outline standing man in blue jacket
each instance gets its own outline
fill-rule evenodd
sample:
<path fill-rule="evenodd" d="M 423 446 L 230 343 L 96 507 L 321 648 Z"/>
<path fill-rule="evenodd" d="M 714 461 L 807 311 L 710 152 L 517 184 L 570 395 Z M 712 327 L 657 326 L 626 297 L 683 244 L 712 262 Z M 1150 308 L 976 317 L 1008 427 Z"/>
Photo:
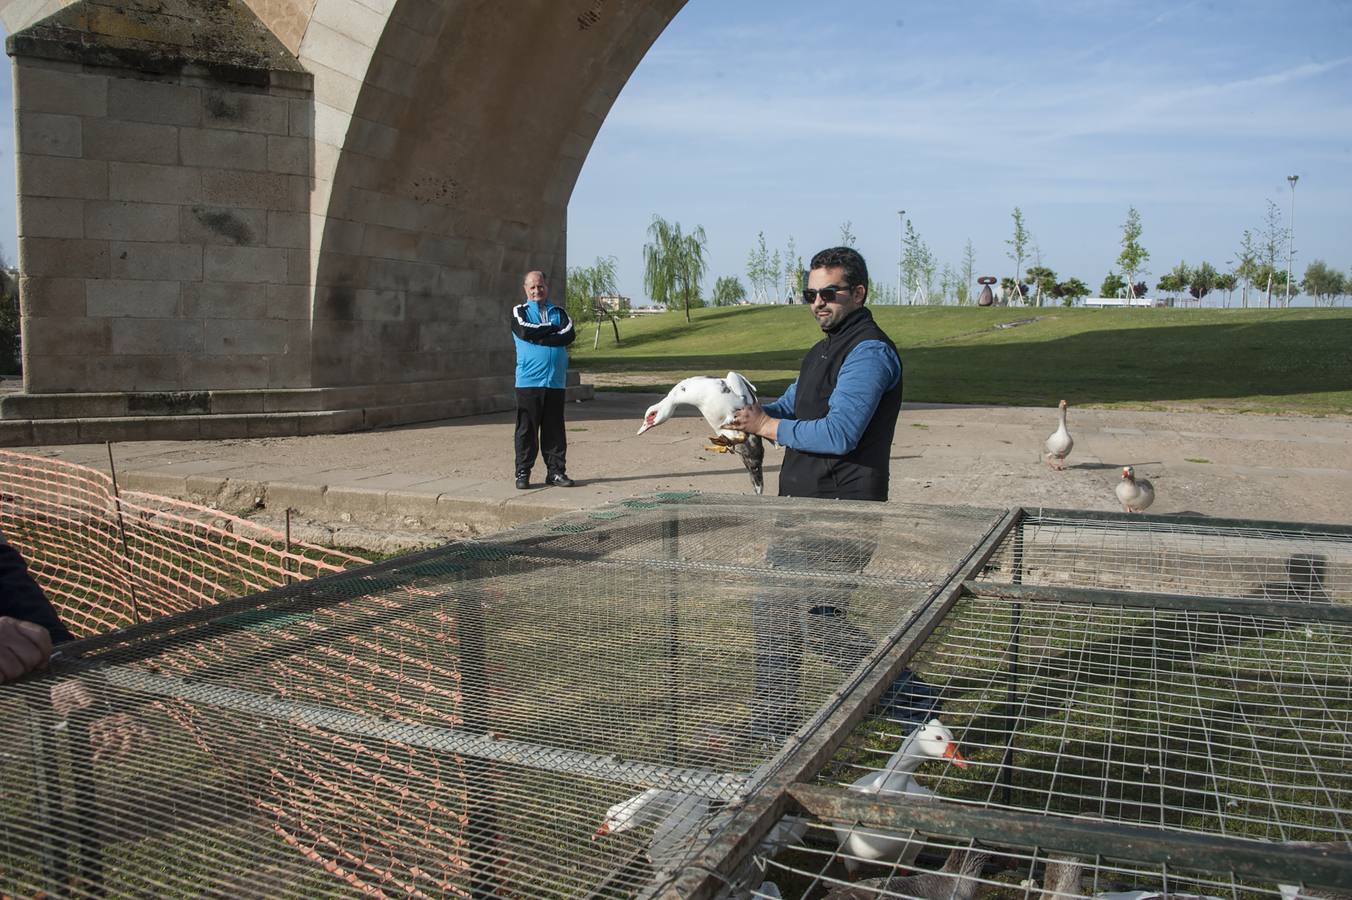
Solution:
<path fill-rule="evenodd" d="M 576 332 L 566 310 L 548 302 L 549 288 L 543 272 L 531 271 L 524 278 L 525 301 L 512 309 L 512 329 L 516 351 L 516 379 L 517 421 L 515 435 L 515 485 L 518 490 L 530 488 L 529 476 L 539 451 L 543 455 L 547 472 L 545 484 L 569 488 L 575 483 L 566 475 L 566 439 L 564 423 L 565 390 L 568 355 L 566 347 L 575 340 Z"/>

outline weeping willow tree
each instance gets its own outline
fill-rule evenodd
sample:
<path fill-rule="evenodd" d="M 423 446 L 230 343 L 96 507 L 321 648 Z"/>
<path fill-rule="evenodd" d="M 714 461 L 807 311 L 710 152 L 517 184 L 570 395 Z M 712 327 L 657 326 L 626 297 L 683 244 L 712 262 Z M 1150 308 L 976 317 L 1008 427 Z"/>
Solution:
<path fill-rule="evenodd" d="M 700 284 L 707 270 L 705 255 L 707 238 L 702 226 L 696 226 L 690 234 L 683 234 L 679 223 L 670 223 L 655 214 L 648 230 L 651 242 L 644 245 L 644 286 L 650 297 L 670 309 L 679 304 L 684 310 L 687 323 L 691 320 L 690 314 L 691 300 L 698 296 Z"/>
<path fill-rule="evenodd" d="M 616 344 L 621 343 L 616 317 L 601 305 L 599 297 L 618 295 L 615 257 L 597 257 L 592 266 L 570 268 L 567 273 L 566 296 L 566 305 L 570 315 L 576 322 L 594 321 L 599 334 L 602 318 L 609 320 L 615 332 Z"/>

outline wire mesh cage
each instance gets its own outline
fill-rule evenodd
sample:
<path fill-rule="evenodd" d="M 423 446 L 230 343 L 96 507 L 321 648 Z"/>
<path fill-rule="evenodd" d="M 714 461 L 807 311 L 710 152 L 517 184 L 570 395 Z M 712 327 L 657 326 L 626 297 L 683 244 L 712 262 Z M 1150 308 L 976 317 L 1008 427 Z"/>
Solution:
<path fill-rule="evenodd" d="M 6 778 L 0 788 L 0 892 L 12 894 L 303 896 L 374 894 L 525 897 L 630 896 L 655 889 L 751 798 L 785 753 L 849 695 L 852 680 L 924 607 L 1000 514 L 982 510 L 768 500 L 749 508 L 741 497 L 662 495 L 559 518 L 480 542 L 464 542 L 158 620 L 74 645 L 44 675 L 0 688 Z"/>
<path fill-rule="evenodd" d="M 917 729 L 912 717 L 877 714 L 853 733 L 812 784 L 795 787 L 802 837 L 781 853 L 760 859 L 778 894 L 808 898 L 1082 896 L 1143 900 L 1150 896 L 1337 896 L 1352 884 L 1352 528 L 1020 511 L 992 550 L 950 594 L 951 603 L 932 633 L 915 634 L 901 655 L 936 721 Z"/>
<path fill-rule="evenodd" d="M 157 896 L 817 897 L 1206 897 L 1329 896 L 1352 885 L 1352 600 L 1346 587 L 1352 529 L 1056 513 L 665 494 L 640 498 L 182 613 L 75 644 L 45 674 L 1 687 L 0 895 Z"/>

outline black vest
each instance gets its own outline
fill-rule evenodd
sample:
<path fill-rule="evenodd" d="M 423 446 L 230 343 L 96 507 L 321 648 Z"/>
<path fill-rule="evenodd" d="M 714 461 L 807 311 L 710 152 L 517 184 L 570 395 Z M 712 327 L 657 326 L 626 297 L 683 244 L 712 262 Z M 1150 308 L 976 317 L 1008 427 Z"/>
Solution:
<path fill-rule="evenodd" d="M 779 496 L 885 501 L 888 497 L 890 451 L 902 399 L 902 384 L 899 378 L 898 384 L 883 395 L 857 446 L 844 456 L 809 453 L 787 448 L 780 474 Z M 829 410 L 829 400 L 845 358 L 855 346 L 864 341 L 879 340 L 895 351 L 895 345 L 875 322 L 868 308 L 860 308 L 811 349 L 803 361 L 797 383 L 794 413 L 798 421 L 824 418 Z"/>

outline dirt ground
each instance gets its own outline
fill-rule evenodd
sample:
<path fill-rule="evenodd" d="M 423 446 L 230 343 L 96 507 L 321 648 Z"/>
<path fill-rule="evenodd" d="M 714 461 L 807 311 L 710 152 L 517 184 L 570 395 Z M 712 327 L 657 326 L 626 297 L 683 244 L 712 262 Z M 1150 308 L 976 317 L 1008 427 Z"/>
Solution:
<path fill-rule="evenodd" d="M 569 471 L 579 486 L 516 491 L 511 484 L 513 414 L 509 412 L 352 434 L 191 442 L 128 442 L 113 446 L 123 485 L 230 506 L 261 497 L 273 514 L 288 504 L 319 524 L 346 524 L 377 506 L 404 531 L 449 534 L 482 533 L 551 514 L 660 490 L 692 490 L 753 494 L 739 459 L 703 449 L 708 428 L 692 409 L 641 436 L 635 435 L 644 411 L 659 395 L 603 392 L 595 400 L 568 406 Z M 1075 443 L 1066 471 L 1054 472 L 1041 461 L 1042 443 L 1056 426 L 1056 410 L 1044 408 L 934 405 L 906 405 L 901 415 L 892 451 L 892 499 L 916 502 L 997 507 L 1020 505 L 1121 511 L 1112 492 L 1126 464 L 1154 483 L 1158 499 L 1149 512 L 1352 524 L 1352 420 L 1214 413 L 1070 409 L 1069 427 Z M 102 444 L 39 448 L 35 451 L 107 470 L 107 450 Z M 766 460 L 766 493 L 776 493 L 782 449 L 770 448 Z M 535 483 L 543 478 L 543 465 L 536 464 Z M 322 497 L 306 509 L 306 496 Z"/>

